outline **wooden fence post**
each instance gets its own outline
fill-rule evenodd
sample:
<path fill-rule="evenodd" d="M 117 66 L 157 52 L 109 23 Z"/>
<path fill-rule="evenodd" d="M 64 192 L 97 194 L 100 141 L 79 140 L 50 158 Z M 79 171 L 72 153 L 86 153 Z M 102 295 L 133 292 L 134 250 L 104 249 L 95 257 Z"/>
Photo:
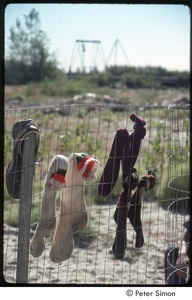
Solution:
<path fill-rule="evenodd" d="M 17 257 L 17 264 L 16 283 L 27 283 L 28 279 L 28 270 L 29 256 L 30 234 L 31 214 L 32 198 L 33 178 L 34 174 L 35 162 L 35 147 L 36 133 L 32 132 L 27 135 L 27 136 L 23 144 L 22 173 L 21 176 L 20 197 L 19 216 L 18 248 Z"/>

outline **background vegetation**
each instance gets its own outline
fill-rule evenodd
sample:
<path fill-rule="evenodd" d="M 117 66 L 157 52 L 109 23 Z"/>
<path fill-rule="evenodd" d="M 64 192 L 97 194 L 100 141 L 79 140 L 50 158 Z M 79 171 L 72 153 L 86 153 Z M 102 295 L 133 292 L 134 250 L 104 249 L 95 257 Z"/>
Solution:
<path fill-rule="evenodd" d="M 39 14 L 35 9 L 32 9 L 29 15 L 24 15 L 24 22 L 21 20 L 17 20 L 15 25 L 10 31 L 8 53 L 6 53 L 5 64 L 5 85 L 19 85 L 34 82 L 38 82 L 43 80 L 60 78 L 65 77 L 65 80 L 75 78 L 82 81 L 82 73 L 68 73 L 66 77 L 65 72 L 59 69 L 58 63 L 55 55 L 49 51 L 49 40 L 45 32 L 41 28 L 41 24 Z M 185 72 L 169 71 L 160 67 L 144 67 L 112 66 L 99 73 L 95 71 L 92 73 L 86 74 L 86 81 L 84 73 L 84 82 L 93 87 L 102 87 L 106 86 L 115 87 L 117 82 L 130 88 L 138 89 L 139 88 L 151 88 L 182 87 L 189 88 L 189 73 Z"/>

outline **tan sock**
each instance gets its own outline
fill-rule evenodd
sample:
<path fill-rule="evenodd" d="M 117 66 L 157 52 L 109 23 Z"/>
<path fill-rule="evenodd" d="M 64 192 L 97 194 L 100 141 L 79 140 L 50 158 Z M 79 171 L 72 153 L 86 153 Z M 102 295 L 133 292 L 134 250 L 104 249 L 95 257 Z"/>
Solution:
<path fill-rule="evenodd" d="M 84 194 L 85 186 L 85 181 L 92 181 L 96 179 L 95 173 L 99 166 L 99 162 L 95 159 L 83 153 L 72 153 L 69 158 L 69 169 L 66 176 L 66 187 L 67 188 L 63 189 L 61 202 L 60 213 L 50 253 L 50 259 L 54 262 L 59 263 L 70 258 L 73 250 L 73 233 L 74 233 L 82 229 L 87 225 L 88 219 L 87 211 L 86 207 Z"/>
<path fill-rule="evenodd" d="M 65 186 L 65 181 L 66 173 L 68 169 L 68 160 L 65 156 L 61 155 L 56 155 L 50 163 L 49 167 L 45 181 L 43 194 L 42 201 L 41 213 L 39 223 L 37 226 L 34 236 L 31 243 L 30 248 L 31 254 L 35 257 L 39 257 L 43 252 L 45 248 L 45 238 L 55 227 L 56 222 L 55 209 L 55 205 L 56 195 L 59 189 Z"/>

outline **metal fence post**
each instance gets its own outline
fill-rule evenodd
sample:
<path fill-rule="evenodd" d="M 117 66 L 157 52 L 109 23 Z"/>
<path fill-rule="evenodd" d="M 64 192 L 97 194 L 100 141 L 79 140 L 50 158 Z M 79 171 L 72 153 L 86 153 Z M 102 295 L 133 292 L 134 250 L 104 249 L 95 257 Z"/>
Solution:
<path fill-rule="evenodd" d="M 33 131 L 27 135 L 27 136 L 23 144 L 24 145 L 23 149 L 22 168 L 21 180 L 20 193 L 19 220 L 18 244 L 17 261 L 16 283 L 27 283 L 28 279 L 28 270 L 29 256 L 30 234 L 31 214 L 32 198 L 33 178 L 34 174 L 35 160 L 35 143 L 36 135 Z"/>

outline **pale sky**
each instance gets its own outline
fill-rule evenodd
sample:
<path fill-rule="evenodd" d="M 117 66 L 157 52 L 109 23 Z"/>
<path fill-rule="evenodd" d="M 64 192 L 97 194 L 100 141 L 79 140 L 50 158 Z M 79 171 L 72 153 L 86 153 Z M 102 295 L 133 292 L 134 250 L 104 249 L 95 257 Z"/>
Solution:
<path fill-rule="evenodd" d="M 59 62 L 59 67 L 67 71 L 71 65 L 74 69 L 81 67 L 80 54 L 76 40 L 97 40 L 101 42 L 97 49 L 94 43 L 85 44 L 85 50 L 83 58 L 84 64 L 87 69 L 92 66 L 95 61 L 100 70 L 104 67 L 103 63 L 102 48 L 106 60 L 110 57 L 109 64 L 137 66 L 160 66 L 169 70 L 185 70 L 189 71 L 190 65 L 190 11 L 188 7 L 183 5 L 156 5 L 102 4 L 20 4 L 9 4 L 5 10 L 5 49 L 7 49 L 7 45 L 10 28 L 15 25 L 16 19 L 18 19 L 24 24 L 24 15 L 28 15 L 32 8 L 38 10 L 41 23 L 41 29 L 45 31 L 50 41 L 49 49 L 56 54 L 56 57 Z M 113 49 L 114 44 L 117 39 L 121 42 L 116 45 Z M 121 49 L 120 44 L 121 44 L 126 54 Z M 76 57 L 73 53 L 73 48 L 76 52 Z"/>

